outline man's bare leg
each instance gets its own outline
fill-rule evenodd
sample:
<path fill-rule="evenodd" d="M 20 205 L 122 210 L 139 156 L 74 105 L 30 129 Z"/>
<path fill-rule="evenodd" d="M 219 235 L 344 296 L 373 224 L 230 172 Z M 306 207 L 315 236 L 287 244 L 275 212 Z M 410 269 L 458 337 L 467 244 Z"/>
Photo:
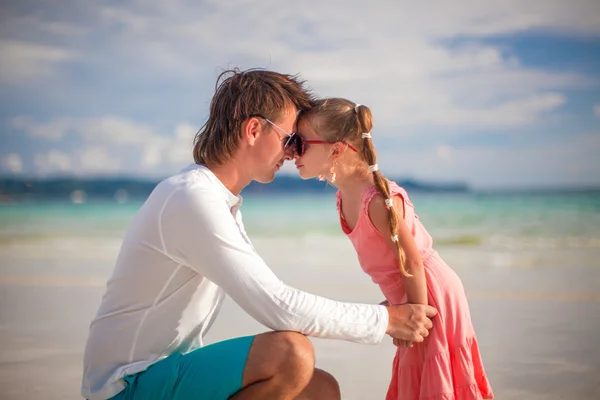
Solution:
<path fill-rule="evenodd" d="M 315 363 L 314 350 L 312 344 L 304 335 L 293 332 L 270 332 L 256 336 L 251 347 L 243 374 L 242 389 L 232 396 L 232 400 L 256 399 L 291 400 L 295 399 L 310 400 L 331 399 L 335 400 L 339 399 L 339 390 L 336 380 L 329 374 L 320 370 L 315 370 Z"/>
<path fill-rule="evenodd" d="M 333 376 L 325 371 L 315 368 L 313 376 L 307 387 L 302 392 L 295 400 L 341 400 L 341 394 L 338 382 Z"/>

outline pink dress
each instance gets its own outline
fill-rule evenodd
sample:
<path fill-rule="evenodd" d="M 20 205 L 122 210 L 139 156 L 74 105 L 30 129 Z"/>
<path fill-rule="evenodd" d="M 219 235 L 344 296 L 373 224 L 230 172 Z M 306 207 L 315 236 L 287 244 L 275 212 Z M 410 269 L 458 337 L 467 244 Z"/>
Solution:
<path fill-rule="evenodd" d="M 447 265 L 432 247 L 432 239 L 419 220 L 405 190 L 389 181 L 391 194 L 403 198 L 406 222 L 410 229 L 422 257 L 427 281 L 428 302 L 438 310 L 438 314 L 433 320 L 433 327 L 425 341 L 410 348 L 398 348 L 393 363 L 392 377 L 386 400 L 464 400 L 493 398 L 492 390 L 484 371 L 463 285 L 456 273 Z M 342 228 L 353 244 L 362 268 L 380 288 L 388 302 L 393 305 L 406 302 L 407 298 L 397 258 L 395 254 L 372 223 L 368 215 L 369 203 L 378 192 L 374 185 L 364 190 L 359 219 L 354 229 L 350 230 L 341 214 L 341 193 L 337 192 L 337 206 Z"/>

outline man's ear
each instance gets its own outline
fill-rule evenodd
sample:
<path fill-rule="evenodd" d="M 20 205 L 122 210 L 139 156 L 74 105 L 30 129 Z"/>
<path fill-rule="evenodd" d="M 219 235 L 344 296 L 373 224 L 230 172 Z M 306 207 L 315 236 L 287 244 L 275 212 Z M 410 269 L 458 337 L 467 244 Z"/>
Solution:
<path fill-rule="evenodd" d="M 242 131 L 242 136 L 243 140 L 251 146 L 254 146 L 255 142 L 262 132 L 262 125 L 259 118 L 253 117 L 243 122 L 241 127 Z"/>

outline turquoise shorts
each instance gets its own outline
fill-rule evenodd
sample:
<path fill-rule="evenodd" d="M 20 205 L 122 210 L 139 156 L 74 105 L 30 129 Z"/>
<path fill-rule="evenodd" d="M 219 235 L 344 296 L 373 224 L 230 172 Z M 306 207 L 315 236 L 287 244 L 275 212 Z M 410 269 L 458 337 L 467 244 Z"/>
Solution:
<path fill-rule="evenodd" d="M 162 400 L 170 399 L 177 400 L 190 399 L 215 400 L 226 400 L 242 388 L 242 379 L 249 351 L 255 336 L 247 336 L 216 343 L 203 347 L 186 354 L 176 353 L 152 365 L 146 370 L 124 378 L 127 384 L 126 388 L 110 400 Z"/>

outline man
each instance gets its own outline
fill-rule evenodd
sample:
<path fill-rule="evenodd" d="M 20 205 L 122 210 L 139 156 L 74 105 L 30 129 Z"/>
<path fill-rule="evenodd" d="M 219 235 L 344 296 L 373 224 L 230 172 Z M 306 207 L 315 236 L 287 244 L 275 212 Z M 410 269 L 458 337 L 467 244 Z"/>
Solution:
<path fill-rule="evenodd" d="M 227 71 L 219 78 L 208 121 L 200 131 L 194 149 L 195 164 L 159 184 L 137 214 L 126 236 L 97 315 L 92 323 L 85 353 L 82 393 L 88 399 L 292 399 L 340 399 L 339 387 L 331 374 L 315 369 L 314 350 L 305 335 L 373 344 L 379 343 L 386 333 L 395 338 L 420 342 L 428 333 L 435 310 L 428 306 L 406 305 L 394 307 L 336 302 L 289 287 L 279 280 L 255 251 L 245 232 L 239 210 L 242 200 L 238 193 L 253 180 L 270 183 L 286 158 L 294 156 L 285 145 L 294 130 L 298 110 L 310 107 L 312 96 L 295 77 L 262 70 Z M 217 314 L 226 293 L 250 315 L 273 331 L 255 336 L 238 338 L 203 347 L 201 341 Z"/>

